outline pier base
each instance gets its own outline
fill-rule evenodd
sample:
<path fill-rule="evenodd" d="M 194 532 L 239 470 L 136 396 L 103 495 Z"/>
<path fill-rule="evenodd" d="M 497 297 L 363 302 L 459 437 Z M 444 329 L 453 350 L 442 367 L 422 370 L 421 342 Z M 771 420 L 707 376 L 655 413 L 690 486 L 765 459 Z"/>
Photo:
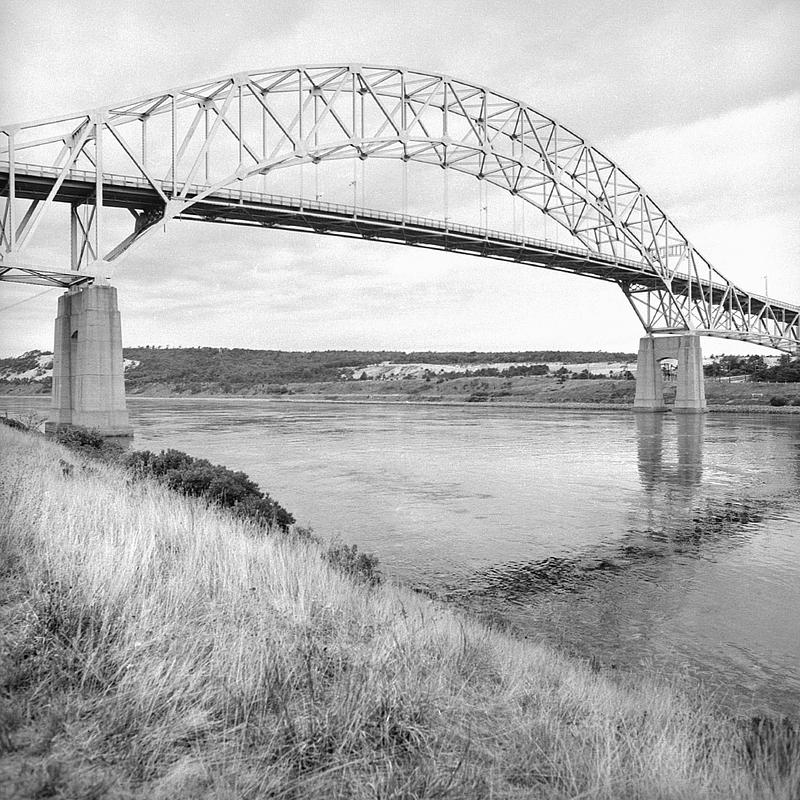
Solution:
<path fill-rule="evenodd" d="M 674 412 L 695 413 L 704 412 L 706 408 L 702 355 L 699 336 L 689 334 L 685 335 L 656 338 L 651 336 L 643 337 L 640 341 L 637 363 L 636 390 L 634 405 L 634 411 L 658 412 L 667 410 L 663 395 L 663 379 L 660 365 L 660 361 L 667 358 L 677 359 L 678 363 L 676 395 L 673 408 Z"/>
<path fill-rule="evenodd" d="M 67 427 L 79 427 L 95 429 L 104 436 L 133 436 L 133 430 L 130 424 L 125 399 L 120 315 L 118 310 L 116 289 L 108 285 L 95 284 L 84 289 L 66 293 L 59 298 L 55 332 L 52 401 L 50 416 L 45 426 L 46 433 Z"/>

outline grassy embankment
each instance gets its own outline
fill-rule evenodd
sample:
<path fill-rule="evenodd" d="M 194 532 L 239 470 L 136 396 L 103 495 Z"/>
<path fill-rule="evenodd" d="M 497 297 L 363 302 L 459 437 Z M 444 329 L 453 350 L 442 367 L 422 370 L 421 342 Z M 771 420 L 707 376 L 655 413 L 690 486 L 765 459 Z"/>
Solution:
<path fill-rule="evenodd" d="M 2 693 L 0 697 L 0 782 L 5 796 L 149 798 L 496 798 L 790 798 L 800 785 L 800 767 L 770 760 L 738 726 L 657 682 L 620 683 L 543 647 L 511 637 L 399 587 L 359 585 L 331 568 L 313 543 L 260 530 L 225 513 L 108 466 L 92 464 L 41 438 L 0 427 L 0 563 L 2 567 Z"/>

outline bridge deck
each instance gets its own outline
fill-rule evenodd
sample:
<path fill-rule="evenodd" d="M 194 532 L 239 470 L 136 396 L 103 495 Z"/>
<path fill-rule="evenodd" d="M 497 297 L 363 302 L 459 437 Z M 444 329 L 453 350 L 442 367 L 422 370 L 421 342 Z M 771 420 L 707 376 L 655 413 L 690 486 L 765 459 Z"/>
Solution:
<path fill-rule="evenodd" d="M 190 206 L 178 218 L 261 227 L 271 227 L 369 239 L 437 249 L 525 264 L 629 285 L 635 288 L 658 289 L 663 283 L 662 278 L 650 264 L 532 238 L 508 232 L 486 229 L 433 219 L 284 196 L 229 189 L 220 189 Z M 140 177 L 103 173 L 103 205 L 139 211 L 163 207 L 163 201 L 149 181 Z M 59 168 L 22 164 L 15 164 L 15 197 L 42 201 L 47 199 L 60 174 Z M 93 202 L 95 191 L 94 172 L 70 169 L 53 198 L 57 202 L 79 204 Z M 0 280 L 70 285 L 70 273 L 32 269 L 23 274 L 18 268 L 4 267 L 0 261 Z M 690 282 L 686 274 L 676 273 L 672 280 L 672 290 L 677 295 L 699 294 L 697 280 Z M 728 286 L 704 281 L 701 286 L 705 302 L 718 303 L 723 300 Z M 776 309 L 776 302 L 742 291 L 740 300 L 757 313 L 768 304 Z M 0 162 L 0 197 L 9 195 L 9 163 Z M 191 185 L 186 193 L 189 199 L 206 190 L 205 185 Z M 160 188 L 169 197 L 176 190 L 171 181 L 160 181 Z M 797 313 L 797 307 L 777 304 L 791 313 Z"/>

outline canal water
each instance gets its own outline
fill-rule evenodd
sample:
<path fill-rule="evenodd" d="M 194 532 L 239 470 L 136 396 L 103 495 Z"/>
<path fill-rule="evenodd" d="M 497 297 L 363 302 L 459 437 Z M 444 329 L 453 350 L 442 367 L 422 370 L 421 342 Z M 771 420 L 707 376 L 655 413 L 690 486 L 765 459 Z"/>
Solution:
<path fill-rule="evenodd" d="M 527 637 L 553 643 L 567 651 L 620 671 L 645 669 L 691 686 L 698 684 L 736 714 L 776 713 L 800 718 L 800 416 L 752 415 L 635 415 L 627 412 L 523 409 L 488 406 L 366 405 L 261 400 L 129 399 L 137 449 L 177 448 L 248 473 L 303 524 L 377 554 L 385 573 L 511 625 Z M 44 411 L 47 399 L 0 398 L 0 412 L 35 406 Z"/>

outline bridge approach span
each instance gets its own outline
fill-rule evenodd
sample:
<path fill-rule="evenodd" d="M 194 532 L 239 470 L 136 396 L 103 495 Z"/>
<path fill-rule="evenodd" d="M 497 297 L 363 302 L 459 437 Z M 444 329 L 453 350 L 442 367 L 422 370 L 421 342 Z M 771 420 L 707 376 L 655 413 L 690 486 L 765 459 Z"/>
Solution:
<path fill-rule="evenodd" d="M 532 238 L 510 232 L 460 224 L 449 221 L 295 197 L 223 188 L 189 206 L 176 218 L 239 225 L 305 231 L 426 247 L 527 264 L 612 281 L 656 287 L 661 280 L 658 272 L 645 263 L 550 241 Z M 140 208 L 158 215 L 158 195 L 146 179 L 103 173 L 104 204 L 109 207 L 125 208 L 135 213 Z M 16 195 L 25 199 L 46 201 L 58 177 L 58 170 L 28 165 L 16 165 Z M 71 169 L 53 196 L 54 201 L 79 205 L 89 202 L 95 190 L 93 175 L 87 171 Z M 688 291 L 688 275 L 677 273 L 672 283 L 678 293 Z M 206 185 L 192 185 L 186 195 L 191 198 L 205 193 Z M 724 284 L 714 284 L 715 302 L 719 303 L 726 288 Z M 0 163 L 0 184 L 8 180 L 8 164 Z M 753 309 L 756 313 L 764 307 L 766 298 L 758 298 Z M 76 273 L 73 278 L 79 282 L 84 277 Z"/>

